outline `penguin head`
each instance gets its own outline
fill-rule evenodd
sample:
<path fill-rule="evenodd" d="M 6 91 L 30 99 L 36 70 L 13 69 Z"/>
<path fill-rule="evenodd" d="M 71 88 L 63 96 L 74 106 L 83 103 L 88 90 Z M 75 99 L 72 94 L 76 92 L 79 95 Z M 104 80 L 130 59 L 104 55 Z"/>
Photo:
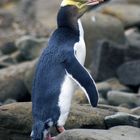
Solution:
<path fill-rule="evenodd" d="M 87 11 L 89 11 L 87 10 L 94 6 L 100 4 L 98 3 L 105 1 L 103 0 L 63 0 L 61 4 L 61 7 L 70 6 L 76 7 L 78 12 L 77 13 L 78 18 L 79 18 Z"/>

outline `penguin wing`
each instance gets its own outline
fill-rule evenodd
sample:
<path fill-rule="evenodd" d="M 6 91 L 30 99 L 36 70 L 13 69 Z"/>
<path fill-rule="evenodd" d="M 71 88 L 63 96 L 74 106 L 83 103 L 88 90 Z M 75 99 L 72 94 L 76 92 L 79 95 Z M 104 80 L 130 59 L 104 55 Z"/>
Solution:
<path fill-rule="evenodd" d="M 78 61 L 73 53 L 72 53 L 68 55 L 67 56 L 67 57 L 64 62 L 64 66 L 69 75 L 71 75 L 75 82 L 76 81 L 84 91 L 87 96 L 89 101 L 93 107 L 96 107 L 98 102 L 98 91 L 97 91 L 95 83 L 91 76 L 88 72 Z"/>

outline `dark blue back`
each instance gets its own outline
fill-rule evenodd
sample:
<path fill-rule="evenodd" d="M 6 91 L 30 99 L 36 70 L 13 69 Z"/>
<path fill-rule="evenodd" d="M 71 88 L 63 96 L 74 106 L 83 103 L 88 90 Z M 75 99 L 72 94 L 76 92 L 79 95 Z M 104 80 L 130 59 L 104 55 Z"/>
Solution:
<path fill-rule="evenodd" d="M 45 121 L 50 118 L 56 123 L 59 117 L 60 113 L 60 111 L 58 105 L 59 96 L 61 91 L 61 86 L 63 82 L 64 78 L 66 74 L 65 67 L 64 69 L 63 63 L 65 60 L 70 51 L 73 52 L 73 47 L 76 41 L 77 43 L 79 39 L 78 34 L 67 28 L 58 28 L 53 34 L 50 40 L 47 48 L 45 48 L 40 58 L 36 69 L 33 86 L 32 95 L 33 111 L 33 117 L 35 121 L 40 120 Z"/>

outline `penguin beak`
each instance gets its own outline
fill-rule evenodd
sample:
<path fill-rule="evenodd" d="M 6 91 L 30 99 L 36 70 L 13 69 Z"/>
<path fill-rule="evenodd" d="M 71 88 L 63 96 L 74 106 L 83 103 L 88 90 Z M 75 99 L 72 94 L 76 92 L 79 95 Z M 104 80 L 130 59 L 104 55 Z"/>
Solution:
<path fill-rule="evenodd" d="M 91 6 L 97 5 L 105 0 L 87 0 L 87 1 L 86 5 Z"/>

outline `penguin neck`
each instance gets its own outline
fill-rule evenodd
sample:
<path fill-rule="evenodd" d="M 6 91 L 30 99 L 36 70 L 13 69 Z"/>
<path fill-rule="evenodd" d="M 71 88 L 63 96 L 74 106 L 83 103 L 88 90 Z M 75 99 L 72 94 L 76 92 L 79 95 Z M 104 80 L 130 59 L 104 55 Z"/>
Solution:
<path fill-rule="evenodd" d="M 79 27 L 78 23 L 79 25 L 78 13 L 77 9 L 76 9 L 71 6 L 64 6 L 66 7 L 61 7 L 58 13 L 57 18 L 57 22 L 58 28 L 67 28 L 76 33 L 77 34 L 79 34 Z"/>

